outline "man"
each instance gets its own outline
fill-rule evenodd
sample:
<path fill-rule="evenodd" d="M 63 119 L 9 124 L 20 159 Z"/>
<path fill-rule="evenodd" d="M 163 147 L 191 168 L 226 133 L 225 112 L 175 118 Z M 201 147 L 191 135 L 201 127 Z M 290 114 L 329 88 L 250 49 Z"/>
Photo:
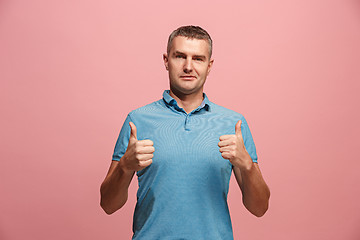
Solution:
<path fill-rule="evenodd" d="M 133 239 L 234 239 L 227 202 L 227 196 L 231 171 L 233 171 L 243 195 L 243 204 L 250 212 L 259 217 L 267 211 L 270 193 L 259 169 L 255 146 L 247 123 L 242 115 L 212 103 L 203 92 L 204 84 L 213 64 L 212 55 L 212 41 L 208 33 L 200 27 L 186 26 L 177 29 L 169 36 L 167 52 L 163 57 L 165 66 L 169 74 L 170 90 L 164 91 L 163 98 L 129 113 L 122 128 L 114 150 L 113 160 L 107 175 L 101 187 L 101 206 L 108 215 L 118 210 L 127 202 L 128 188 L 135 172 L 137 174 L 139 186 L 133 222 Z"/>

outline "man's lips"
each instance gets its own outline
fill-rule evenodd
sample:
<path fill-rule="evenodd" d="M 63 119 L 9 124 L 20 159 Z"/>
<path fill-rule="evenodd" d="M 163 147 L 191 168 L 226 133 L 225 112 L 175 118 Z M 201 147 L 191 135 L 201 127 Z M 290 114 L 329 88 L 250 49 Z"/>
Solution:
<path fill-rule="evenodd" d="M 194 76 L 188 75 L 184 75 L 179 77 L 182 79 L 187 80 L 193 80 L 197 78 Z"/>

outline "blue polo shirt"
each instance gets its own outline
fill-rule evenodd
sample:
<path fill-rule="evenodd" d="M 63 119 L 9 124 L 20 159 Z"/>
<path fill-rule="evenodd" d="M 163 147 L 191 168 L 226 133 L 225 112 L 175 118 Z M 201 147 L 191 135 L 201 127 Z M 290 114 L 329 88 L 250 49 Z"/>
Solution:
<path fill-rule="evenodd" d="M 114 151 L 113 160 L 119 161 L 126 151 L 130 133 L 129 121 L 133 122 L 137 128 L 137 136 L 139 140 L 148 139 L 153 140 L 155 150 L 152 164 L 146 168 L 137 172 L 138 182 L 137 203 L 135 209 L 133 221 L 133 239 L 210 239 L 233 239 L 232 227 L 227 202 L 227 197 L 232 169 L 232 164 L 221 156 L 218 145 L 219 137 L 226 134 L 235 134 L 235 125 L 238 120 L 242 120 L 241 128 L 245 146 L 253 161 L 257 163 L 257 156 L 255 146 L 247 123 L 244 117 L 240 114 L 210 102 L 205 94 L 203 102 L 199 107 L 188 114 L 178 106 L 176 100 L 169 95 L 169 91 L 165 90 L 162 99 L 137 109 L 129 113 L 121 129 Z"/>

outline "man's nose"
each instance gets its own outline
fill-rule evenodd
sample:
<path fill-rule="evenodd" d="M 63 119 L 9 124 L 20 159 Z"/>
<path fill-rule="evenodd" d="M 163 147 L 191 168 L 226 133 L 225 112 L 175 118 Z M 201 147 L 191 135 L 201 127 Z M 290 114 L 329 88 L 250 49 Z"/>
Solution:
<path fill-rule="evenodd" d="M 184 69 L 183 69 L 185 73 L 189 73 L 192 72 L 193 68 L 192 64 L 192 60 L 191 59 L 187 59 L 184 65 Z"/>

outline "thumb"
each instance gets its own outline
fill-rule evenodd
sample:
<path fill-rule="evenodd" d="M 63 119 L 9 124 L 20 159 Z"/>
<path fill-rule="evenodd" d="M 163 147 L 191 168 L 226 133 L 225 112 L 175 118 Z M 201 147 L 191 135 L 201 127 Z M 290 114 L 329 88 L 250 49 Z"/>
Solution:
<path fill-rule="evenodd" d="M 236 123 L 235 128 L 235 135 L 240 136 L 242 137 L 241 128 L 242 121 L 240 120 Z"/>
<path fill-rule="evenodd" d="M 129 122 L 129 123 L 131 130 L 130 137 L 129 141 L 133 140 L 137 140 L 137 129 L 134 123 L 133 122 Z"/>

